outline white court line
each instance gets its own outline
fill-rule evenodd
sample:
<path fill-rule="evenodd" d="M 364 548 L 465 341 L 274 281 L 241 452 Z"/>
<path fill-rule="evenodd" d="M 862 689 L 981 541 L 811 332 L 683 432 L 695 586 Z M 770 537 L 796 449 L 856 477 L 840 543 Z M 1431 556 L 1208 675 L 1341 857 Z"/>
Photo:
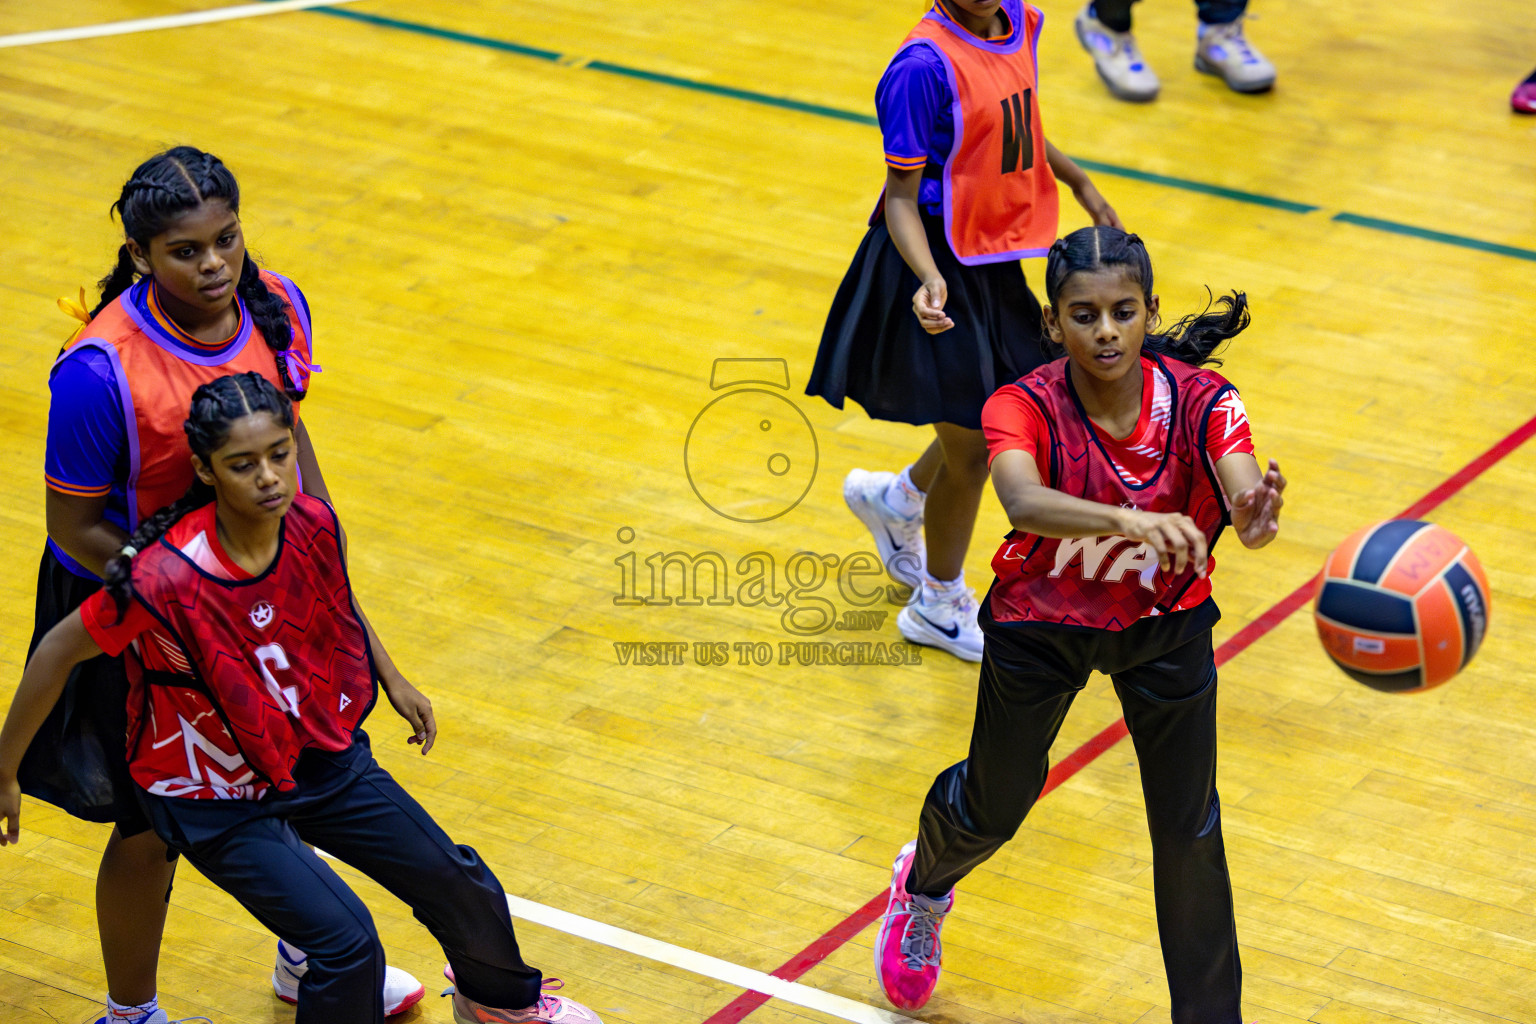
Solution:
<path fill-rule="evenodd" d="M 587 940 L 631 953 L 744 989 L 758 992 L 782 1001 L 825 1013 L 858 1024 L 922 1024 L 912 1018 L 783 979 L 634 932 L 508 894 L 506 898 L 511 915 Z M 328 859 L 336 858 L 316 847 L 315 853 Z"/>
<path fill-rule="evenodd" d="M 759 992 L 778 1000 L 821 1012 L 858 1024 L 920 1024 L 911 1018 L 734 964 L 730 962 L 571 913 L 508 895 L 509 909 L 514 916 L 601 944 L 629 952 L 738 987 Z"/>
<path fill-rule="evenodd" d="M 274 2 L 251 3 L 208 10 L 53 30 L 47 30 L 0 36 L 0 48 L 6 48 L 152 31 L 219 22 L 356 2 L 356 0 L 274 0 Z"/>

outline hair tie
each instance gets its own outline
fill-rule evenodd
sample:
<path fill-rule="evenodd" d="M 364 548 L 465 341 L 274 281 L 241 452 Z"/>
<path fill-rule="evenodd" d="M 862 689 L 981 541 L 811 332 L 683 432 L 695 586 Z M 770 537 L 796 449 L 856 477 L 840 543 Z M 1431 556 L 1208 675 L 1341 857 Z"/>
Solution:
<path fill-rule="evenodd" d="M 79 325 L 64 343 L 66 348 L 74 343 L 85 331 L 92 319 L 90 313 L 89 307 L 86 303 L 85 291 L 82 286 L 79 290 L 78 301 L 67 296 L 57 299 L 57 304 L 60 310 L 75 320 L 79 321 Z"/>
<path fill-rule="evenodd" d="M 1145 249 L 1145 245 L 1141 238 L 1137 234 L 1129 233 L 1126 236 L 1126 242 L 1140 245 Z"/>

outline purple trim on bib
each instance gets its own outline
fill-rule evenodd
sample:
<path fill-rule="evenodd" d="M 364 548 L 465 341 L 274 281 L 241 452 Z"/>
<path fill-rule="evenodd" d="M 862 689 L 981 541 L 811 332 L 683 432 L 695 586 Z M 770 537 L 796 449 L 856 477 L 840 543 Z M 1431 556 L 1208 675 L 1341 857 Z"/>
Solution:
<path fill-rule="evenodd" d="M 295 283 L 284 276 L 271 271 L 266 272 L 276 278 L 282 283 L 289 304 L 299 320 L 306 341 L 312 352 L 313 338 L 311 323 L 306 304 Z"/>
<path fill-rule="evenodd" d="M 306 302 L 294 282 L 282 275 L 266 271 L 281 282 L 289 304 L 298 318 L 304 338 L 304 351 L 299 351 L 290 341 L 290 347 L 277 354 L 284 360 L 289 380 L 299 393 L 308 393 L 309 379 L 313 373 L 323 372 L 323 368 L 312 362 L 314 343 L 311 322 Z"/>
<path fill-rule="evenodd" d="M 163 349 L 189 363 L 206 366 L 217 366 L 232 361 L 243 349 L 253 333 L 252 320 L 242 300 L 237 295 L 236 300 L 241 306 L 241 328 L 229 344 L 215 351 L 199 352 L 168 334 L 152 316 L 146 316 L 140 309 L 135 295 L 130 292 L 120 296 L 119 300 L 135 325 L 148 337 Z M 144 278 L 134 286 L 134 290 L 148 286 L 149 278 Z"/>
<path fill-rule="evenodd" d="M 103 352 L 111 366 L 124 419 L 124 434 L 128 459 L 128 475 L 124 485 L 127 522 L 127 531 L 131 534 L 137 527 L 139 520 L 137 497 L 137 481 L 141 464 L 138 431 L 132 392 L 115 346 L 102 339 L 88 338 L 76 343 L 60 356 L 60 361 L 84 346 Z M 124 303 L 132 311 L 132 304 Z"/>
<path fill-rule="evenodd" d="M 937 5 L 924 15 L 924 19 L 938 22 L 949 32 L 965 43 L 983 51 L 999 54 L 1013 54 L 1023 45 L 1024 37 L 1022 27 L 1025 23 L 1023 4 L 1015 0 L 1003 0 L 1002 7 L 1006 12 L 1010 22 L 1011 30 L 1009 37 L 1001 42 L 993 42 L 980 39 L 942 13 Z"/>
<path fill-rule="evenodd" d="M 1045 14 L 1043 10 L 1037 8 L 1039 16 L 1030 42 L 1036 89 L 1037 93 L 1040 77 L 1040 66 L 1038 58 L 1038 42 L 1043 29 Z"/>

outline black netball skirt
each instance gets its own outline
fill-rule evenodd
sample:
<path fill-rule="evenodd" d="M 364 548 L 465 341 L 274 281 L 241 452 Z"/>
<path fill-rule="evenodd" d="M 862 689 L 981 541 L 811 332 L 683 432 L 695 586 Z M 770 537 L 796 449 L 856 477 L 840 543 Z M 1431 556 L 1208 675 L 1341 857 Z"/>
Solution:
<path fill-rule="evenodd" d="M 921 283 L 905 263 L 882 217 L 866 234 L 835 297 L 806 391 L 842 408 L 846 397 L 855 400 L 872 418 L 922 425 L 941 421 L 979 430 L 982 405 L 997 387 L 1012 382 L 1044 362 L 1041 307 L 1026 283 L 1018 260 L 969 266 L 960 263 L 948 245 L 941 217 L 923 215 L 932 256 L 948 287 L 945 310 L 956 326 L 933 336 L 922 329 L 911 303 Z"/>
<path fill-rule="evenodd" d="M 91 821 L 116 823 L 125 837 L 147 830 L 150 825 L 139 806 L 126 761 L 126 709 L 128 686 L 122 660 L 102 655 L 80 664 L 72 671 L 62 695 L 25 753 L 17 775 L 24 793 L 53 804 L 75 816 Z M 101 587 L 101 581 L 73 574 L 47 547 L 40 566 L 35 611 L 35 627 L 28 653 L 28 660 L 47 632 Z"/>

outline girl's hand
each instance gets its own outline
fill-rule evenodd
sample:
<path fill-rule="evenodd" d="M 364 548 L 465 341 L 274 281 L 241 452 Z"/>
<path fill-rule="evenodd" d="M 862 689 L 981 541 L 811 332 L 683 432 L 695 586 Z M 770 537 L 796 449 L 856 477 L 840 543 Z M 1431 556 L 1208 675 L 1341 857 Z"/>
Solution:
<path fill-rule="evenodd" d="M 0 820 L 5 823 L 4 831 L 0 831 L 0 846 L 19 842 L 21 797 L 21 792 L 17 778 L 13 775 L 0 780 Z"/>
<path fill-rule="evenodd" d="M 1085 178 L 1073 191 L 1074 197 L 1090 217 L 1095 226 L 1110 226 L 1124 231 L 1124 226 L 1117 214 L 1091 182 Z"/>
<path fill-rule="evenodd" d="M 1287 484 L 1276 460 L 1270 458 L 1268 470 L 1256 485 L 1237 494 L 1232 502 L 1231 517 L 1233 526 L 1244 546 L 1251 549 L 1261 548 L 1277 536 L 1279 512 L 1283 505 L 1283 492 Z"/>
<path fill-rule="evenodd" d="M 419 744 L 423 746 L 422 754 L 426 755 L 433 746 L 437 732 L 431 701 L 397 672 L 392 679 L 380 679 L 386 694 L 394 710 L 411 725 L 414 733 L 408 740 L 408 744 Z"/>
<path fill-rule="evenodd" d="M 1207 564 L 1207 539 L 1190 517 L 1181 513 L 1157 513 L 1133 510 L 1128 512 L 1123 535 L 1129 539 L 1150 544 L 1158 556 L 1161 570 L 1179 574 L 1192 564 L 1199 576 L 1204 576 Z"/>
<path fill-rule="evenodd" d="M 931 334 L 937 334 L 954 327 L 954 321 L 944 312 L 943 308 L 947 300 L 947 285 L 943 278 L 937 274 L 924 282 L 913 298 L 913 308 L 924 330 Z"/>

